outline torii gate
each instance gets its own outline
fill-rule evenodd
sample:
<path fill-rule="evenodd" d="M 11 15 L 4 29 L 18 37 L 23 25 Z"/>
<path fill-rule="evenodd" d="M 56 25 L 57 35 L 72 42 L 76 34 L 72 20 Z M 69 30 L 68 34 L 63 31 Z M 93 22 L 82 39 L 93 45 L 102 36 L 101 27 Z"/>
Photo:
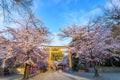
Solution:
<path fill-rule="evenodd" d="M 63 49 L 67 48 L 68 50 L 67 49 L 69 62 L 69 67 L 72 68 L 72 57 L 70 53 L 70 47 L 66 46 L 45 46 L 47 45 L 41 47 L 45 48 L 49 48 L 48 54 L 49 52 L 48 65 L 49 70 L 51 66 L 51 60 L 52 62 L 51 57 L 52 49 L 56 48 Z"/>

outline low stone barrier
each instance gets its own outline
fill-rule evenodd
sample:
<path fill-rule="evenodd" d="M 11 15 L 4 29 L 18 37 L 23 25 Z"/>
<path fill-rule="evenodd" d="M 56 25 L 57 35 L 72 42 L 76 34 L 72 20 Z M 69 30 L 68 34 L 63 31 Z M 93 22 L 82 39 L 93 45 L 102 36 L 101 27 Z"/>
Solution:
<path fill-rule="evenodd" d="M 99 72 L 120 72 L 120 67 L 100 67 L 99 70 Z M 89 72 L 94 72 L 94 68 L 89 68 L 89 70 L 88 68 Z"/>

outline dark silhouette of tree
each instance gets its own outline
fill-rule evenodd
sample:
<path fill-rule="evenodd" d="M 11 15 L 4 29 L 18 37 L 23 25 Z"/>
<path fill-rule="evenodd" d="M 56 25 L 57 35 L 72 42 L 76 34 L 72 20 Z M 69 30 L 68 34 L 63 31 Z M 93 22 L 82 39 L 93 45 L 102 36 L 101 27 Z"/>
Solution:
<path fill-rule="evenodd" d="M 10 17 L 14 16 L 14 15 L 16 12 L 20 14 L 23 14 L 30 11 L 33 1 L 34 0 L 0 0 L 0 4 L 1 14 L 4 18 L 5 21 L 9 19 Z"/>
<path fill-rule="evenodd" d="M 102 7 L 103 13 L 103 15 L 101 16 L 99 16 L 92 21 L 96 24 L 97 22 L 97 24 L 106 25 L 110 27 L 110 26 L 115 25 L 120 25 L 120 0 L 109 0 L 109 4 L 108 2 L 109 6 L 106 6 Z"/>

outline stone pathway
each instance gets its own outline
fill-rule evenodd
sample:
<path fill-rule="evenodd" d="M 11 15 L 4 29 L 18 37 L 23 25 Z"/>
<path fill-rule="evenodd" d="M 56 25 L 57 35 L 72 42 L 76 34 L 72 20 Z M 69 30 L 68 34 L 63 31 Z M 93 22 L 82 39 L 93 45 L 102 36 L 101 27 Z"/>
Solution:
<path fill-rule="evenodd" d="M 82 72 L 84 73 L 80 72 L 82 73 L 75 72 L 71 72 L 73 73 L 64 73 L 68 75 L 69 75 L 69 74 L 74 77 L 74 76 L 81 77 L 77 79 L 77 78 L 74 80 L 120 80 L 120 73 L 100 73 L 100 77 L 97 77 L 97 78 L 93 76 L 94 74 L 95 73 L 90 73 Z M 83 79 L 80 79 L 81 78 Z"/>
<path fill-rule="evenodd" d="M 37 76 L 29 80 L 89 80 L 90 79 L 84 78 L 84 77 L 79 77 L 79 76 L 77 76 L 63 72 L 54 72 L 54 73 L 49 73 L 49 75 L 43 75 L 43 74 L 40 74 L 39 76 Z M 41 76 L 40 76 L 41 75 Z"/>
<path fill-rule="evenodd" d="M 45 72 L 47 73 L 42 73 L 38 75 L 34 76 L 33 75 L 30 79 L 29 77 L 29 80 L 120 80 L 120 73 L 101 73 L 101 77 L 96 78 L 92 76 L 95 74 L 91 73 L 87 73 L 83 72 L 84 73 L 72 72 L 67 73 L 69 72 Z M 21 80 L 22 76 L 21 78 L 15 78 L 17 77 L 21 77 L 18 75 L 14 76 L 16 75 L 8 77 L 0 78 L 0 80 Z"/>
<path fill-rule="evenodd" d="M 18 78 L 21 78 L 23 76 L 21 75 L 11 75 L 13 76 L 8 76 L 0 77 L 0 80 L 20 80 Z M 17 78 L 17 79 L 16 79 L 16 78 Z"/>

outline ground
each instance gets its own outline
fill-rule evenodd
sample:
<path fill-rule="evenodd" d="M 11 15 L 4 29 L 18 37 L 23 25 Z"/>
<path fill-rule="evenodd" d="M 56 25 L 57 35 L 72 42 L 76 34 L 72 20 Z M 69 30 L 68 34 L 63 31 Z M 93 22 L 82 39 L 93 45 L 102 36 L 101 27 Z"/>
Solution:
<path fill-rule="evenodd" d="M 81 72 L 82 73 L 74 72 L 68 72 L 70 73 L 66 72 L 60 72 L 56 71 L 58 72 L 50 72 L 44 73 L 34 76 L 34 75 L 30 77 L 30 79 L 28 80 L 120 80 L 120 73 L 101 73 L 101 76 L 97 78 L 93 77 L 93 73 L 89 73 Z M 21 77 L 23 76 L 19 75 L 14 76 L 16 75 L 7 77 L 4 78 L 0 78 L 0 80 L 21 80 Z"/>

